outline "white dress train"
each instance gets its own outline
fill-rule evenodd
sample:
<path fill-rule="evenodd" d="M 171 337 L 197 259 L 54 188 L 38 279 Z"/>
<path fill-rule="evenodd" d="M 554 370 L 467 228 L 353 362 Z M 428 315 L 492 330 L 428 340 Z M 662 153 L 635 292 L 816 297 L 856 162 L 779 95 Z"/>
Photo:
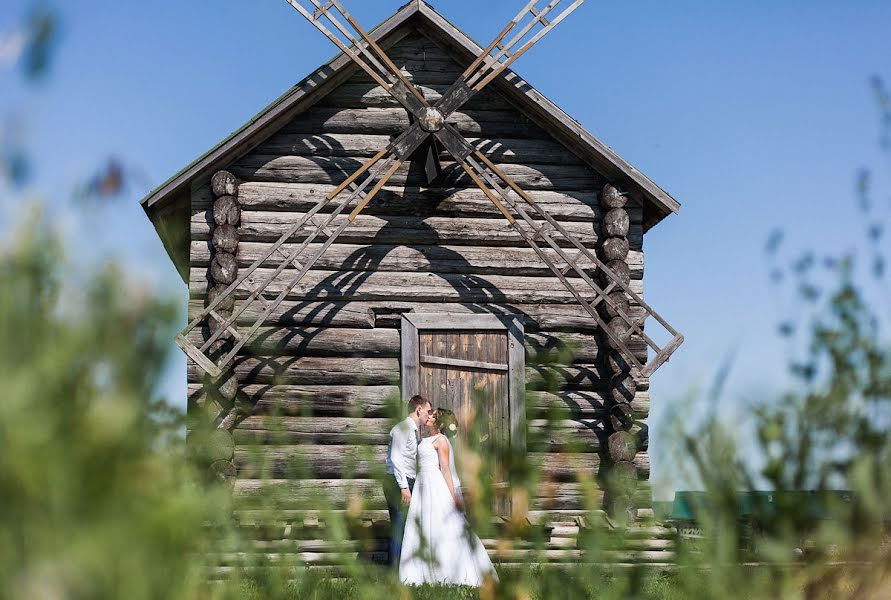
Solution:
<path fill-rule="evenodd" d="M 399 578 L 404 584 L 417 585 L 425 583 L 463 585 L 479 587 L 488 573 L 497 581 L 497 574 L 480 540 L 471 530 L 463 513 L 456 508 L 445 480 L 440 470 L 438 453 L 432 442 L 440 436 L 448 442 L 448 438 L 440 434 L 423 439 L 418 446 L 418 471 L 405 524 L 399 568 Z M 454 464 L 454 450 L 449 442 L 453 479 L 458 495 L 460 488 Z"/>

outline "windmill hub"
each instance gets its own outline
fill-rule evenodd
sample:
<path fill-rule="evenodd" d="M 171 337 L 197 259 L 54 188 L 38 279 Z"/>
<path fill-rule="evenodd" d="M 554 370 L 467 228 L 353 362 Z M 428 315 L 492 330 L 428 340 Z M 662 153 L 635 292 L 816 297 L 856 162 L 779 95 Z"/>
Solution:
<path fill-rule="evenodd" d="M 444 118 L 441 112 L 431 106 L 424 109 L 419 121 L 421 127 L 425 132 L 433 133 L 442 129 L 444 125 Z"/>

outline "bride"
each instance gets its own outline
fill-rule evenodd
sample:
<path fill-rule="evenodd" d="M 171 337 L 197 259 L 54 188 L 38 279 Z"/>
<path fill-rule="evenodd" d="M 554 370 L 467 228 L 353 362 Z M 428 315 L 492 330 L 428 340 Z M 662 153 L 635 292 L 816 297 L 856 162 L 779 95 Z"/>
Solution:
<path fill-rule="evenodd" d="M 439 408 L 428 417 L 425 429 L 427 434 L 417 447 L 418 472 L 407 515 L 400 559 L 399 575 L 402 582 L 409 585 L 432 584 L 453 584 L 479 587 L 487 576 L 497 580 L 497 574 L 479 538 L 471 531 L 463 513 L 463 501 L 454 461 L 454 453 L 449 439 L 457 433 L 457 420 L 450 410 Z"/>

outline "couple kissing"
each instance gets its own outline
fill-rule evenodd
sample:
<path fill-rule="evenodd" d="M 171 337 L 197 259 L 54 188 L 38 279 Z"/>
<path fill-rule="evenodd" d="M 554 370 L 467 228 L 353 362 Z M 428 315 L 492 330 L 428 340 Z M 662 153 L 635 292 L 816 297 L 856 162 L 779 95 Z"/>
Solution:
<path fill-rule="evenodd" d="M 460 481 L 455 465 L 455 453 L 452 441 L 458 436 L 458 422 L 453 412 L 443 408 L 433 409 L 428 399 L 416 394 L 408 402 L 408 417 L 391 429 L 386 464 L 387 474 L 383 485 L 391 522 L 390 563 L 398 568 L 400 580 L 407 585 L 442 584 L 480 586 L 487 577 L 498 579 L 494 568 L 480 540 L 470 529 L 463 512 L 464 507 Z"/>

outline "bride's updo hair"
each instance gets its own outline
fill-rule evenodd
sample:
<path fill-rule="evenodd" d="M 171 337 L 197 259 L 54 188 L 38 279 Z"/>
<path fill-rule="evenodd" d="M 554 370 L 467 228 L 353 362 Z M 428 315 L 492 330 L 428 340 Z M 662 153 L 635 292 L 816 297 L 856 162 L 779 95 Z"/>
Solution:
<path fill-rule="evenodd" d="M 440 432 L 450 438 L 454 438 L 458 432 L 458 423 L 457 419 L 452 411 L 444 408 L 437 408 L 436 413 L 437 413 L 436 424 L 440 431 Z"/>

